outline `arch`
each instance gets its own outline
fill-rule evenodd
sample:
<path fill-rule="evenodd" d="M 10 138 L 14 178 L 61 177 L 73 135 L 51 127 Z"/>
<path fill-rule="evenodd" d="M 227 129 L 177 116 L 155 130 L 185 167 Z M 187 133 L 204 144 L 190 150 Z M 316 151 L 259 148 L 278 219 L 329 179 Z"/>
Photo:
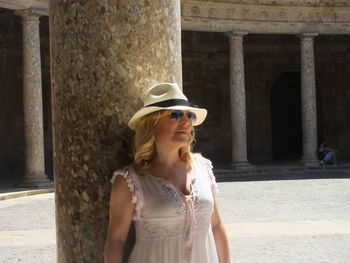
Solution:
<path fill-rule="evenodd" d="M 270 95 L 271 99 L 271 114 L 272 154 L 274 160 L 297 159 L 300 159 L 302 155 L 302 127 L 301 104 L 300 72 L 296 71 L 287 71 L 279 75 L 272 86 Z"/>

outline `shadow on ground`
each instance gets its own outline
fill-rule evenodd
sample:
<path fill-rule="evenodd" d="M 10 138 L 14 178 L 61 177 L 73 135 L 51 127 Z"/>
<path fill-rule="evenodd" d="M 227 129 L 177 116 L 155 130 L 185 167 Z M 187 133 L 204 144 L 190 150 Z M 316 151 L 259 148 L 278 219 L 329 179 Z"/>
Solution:
<path fill-rule="evenodd" d="M 241 174 L 228 175 L 230 174 L 224 175 L 217 175 L 216 178 L 217 182 L 228 182 L 251 181 L 260 181 L 283 180 L 297 180 L 320 179 L 339 179 L 350 178 L 350 169 L 346 169 L 342 170 L 328 170 L 308 171 L 286 172 L 279 172 L 263 174 L 247 174 L 239 175 Z"/>

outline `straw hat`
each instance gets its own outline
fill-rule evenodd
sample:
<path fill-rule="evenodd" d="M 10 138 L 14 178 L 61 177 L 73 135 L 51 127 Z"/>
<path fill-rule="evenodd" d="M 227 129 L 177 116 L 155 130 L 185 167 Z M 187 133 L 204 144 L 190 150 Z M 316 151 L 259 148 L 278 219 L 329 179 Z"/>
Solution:
<path fill-rule="evenodd" d="M 200 125 L 205 119 L 207 114 L 207 109 L 199 108 L 190 102 L 180 89 L 176 83 L 160 83 L 151 87 L 147 92 L 143 100 L 144 102 L 144 107 L 137 111 L 130 120 L 128 124 L 131 129 L 134 129 L 135 122 L 142 117 L 154 112 L 161 110 L 173 109 L 180 110 L 188 110 L 193 112 L 197 115 L 196 121 L 191 124 L 194 126 Z"/>

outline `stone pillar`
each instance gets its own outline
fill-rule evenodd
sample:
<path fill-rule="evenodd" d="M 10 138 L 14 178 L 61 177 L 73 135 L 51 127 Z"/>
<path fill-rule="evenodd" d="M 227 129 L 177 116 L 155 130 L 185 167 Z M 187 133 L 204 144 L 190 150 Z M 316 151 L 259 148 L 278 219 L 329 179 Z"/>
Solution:
<path fill-rule="evenodd" d="M 248 33 L 244 31 L 234 31 L 226 34 L 229 38 L 230 42 L 230 80 L 231 112 L 232 138 L 232 160 L 230 165 L 235 169 L 248 169 L 252 167 L 247 158 L 247 147 L 246 124 L 245 82 L 243 48 L 243 37 Z"/>
<path fill-rule="evenodd" d="M 43 113 L 42 98 L 41 65 L 40 47 L 39 20 L 40 15 L 33 10 L 28 9 L 15 12 L 22 17 L 23 31 L 23 99 L 24 119 L 25 149 L 25 176 L 22 181 L 15 185 L 17 187 L 36 187 L 50 183 L 45 174 L 44 157 Z"/>
<path fill-rule="evenodd" d="M 319 165 L 317 154 L 317 121 L 316 98 L 315 75 L 314 52 L 313 39 L 318 33 L 304 33 L 299 35 L 301 42 L 301 93 L 302 115 L 303 148 L 302 163 L 306 166 L 315 166 Z"/>
<path fill-rule="evenodd" d="M 98 0 L 80 1 L 50 0 L 50 26 L 52 93 L 52 105 L 56 207 L 57 249 L 57 262 L 103 262 L 103 253 L 108 221 L 108 203 L 111 185 L 109 181 L 113 171 L 129 162 L 130 145 L 132 134 L 127 125 L 128 120 L 141 105 L 140 100 L 149 87 L 158 82 L 178 82 L 181 86 L 181 43 L 180 0 L 135 1 L 102 1 Z"/>

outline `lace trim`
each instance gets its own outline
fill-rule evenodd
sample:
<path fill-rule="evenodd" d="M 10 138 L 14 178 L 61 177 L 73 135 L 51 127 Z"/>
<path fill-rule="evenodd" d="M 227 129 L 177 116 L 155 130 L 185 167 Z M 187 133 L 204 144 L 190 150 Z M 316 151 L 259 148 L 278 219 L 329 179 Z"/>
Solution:
<path fill-rule="evenodd" d="M 110 181 L 112 182 L 113 184 L 116 179 L 117 176 L 122 176 L 126 181 L 130 191 L 132 195 L 132 203 L 135 204 L 135 208 L 133 216 L 133 220 L 140 219 L 141 210 L 143 207 L 143 195 L 142 188 L 136 173 L 132 167 L 128 166 L 121 169 L 115 171 Z"/>
<path fill-rule="evenodd" d="M 143 240 L 147 240 L 162 239 L 170 237 L 182 236 L 186 242 L 186 213 L 172 217 L 158 218 L 153 217 L 151 218 L 143 217 L 135 223 L 136 231 L 136 239 Z M 205 232 L 209 229 L 211 222 L 211 218 L 212 210 L 206 210 L 204 211 L 194 211 L 195 222 L 191 230 L 193 234 L 201 232 Z"/>
<path fill-rule="evenodd" d="M 217 185 L 215 177 L 213 173 L 213 167 L 212 162 L 208 159 L 207 159 L 202 156 L 200 156 L 201 163 L 206 167 L 208 173 L 211 189 L 212 192 L 215 198 L 217 196 L 219 191 L 218 189 L 218 185 Z"/>

